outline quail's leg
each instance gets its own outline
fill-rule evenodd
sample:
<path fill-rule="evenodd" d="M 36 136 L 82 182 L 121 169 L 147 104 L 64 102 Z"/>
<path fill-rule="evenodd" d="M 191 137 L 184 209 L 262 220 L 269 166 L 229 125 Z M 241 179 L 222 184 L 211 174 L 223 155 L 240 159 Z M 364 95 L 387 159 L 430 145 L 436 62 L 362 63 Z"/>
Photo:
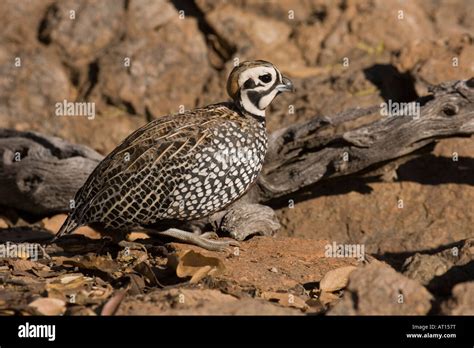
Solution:
<path fill-rule="evenodd" d="M 213 240 L 208 238 L 215 237 L 215 234 L 196 235 L 196 234 L 174 228 L 171 228 L 164 231 L 157 232 L 155 231 L 158 235 L 168 236 L 178 240 L 184 242 L 201 247 L 208 250 L 217 251 L 221 251 L 226 250 L 230 246 L 237 246 L 240 244 L 234 240 Z"/>

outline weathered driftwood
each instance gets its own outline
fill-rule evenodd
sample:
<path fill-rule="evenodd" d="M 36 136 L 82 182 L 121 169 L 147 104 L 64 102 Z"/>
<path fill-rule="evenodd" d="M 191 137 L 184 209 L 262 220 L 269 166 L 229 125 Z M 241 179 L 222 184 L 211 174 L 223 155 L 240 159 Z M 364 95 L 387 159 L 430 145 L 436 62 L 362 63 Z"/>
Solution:
<path fill-rule="evenodd" d="M 270 146 L 265 165 L 252 195 L 252 200 L 264 202 L 298 192 L 304 188 L 321 181 L 337 177 L 376 173 L 381 166 L 405 157 L 442 138 L 471 135 L 474 133 L 474 77 L 469 80 L 444 83 L 432 89 L 432 96 L 422 98 L 418 101 L 421 105 L 419 118 L 400 116 L 383 117 L 366 125 L 340 132 L 336 130 L 345 124 L 367 115 L 380 112 L 380 106 L 346 111 L 329 118 L 315 118 L 307 122 L 279 130 L 271 135 Z"/>
<path fill-rule="evenodd" d="M 228 209 L 227 214 L 218 214 L 220 227 L 238 239 L 242 239 L 257 229 L 268 235 L 279 226 L 268 208 L 248 203 L 265 203 L 291 195 L 292 199 L 322 181 L 337 178 L 383 174 L 382 168 L 394 168 L 408 158 L 412 158 L 438 139 L 474 134 L 474 78 L 467 81 L 458 81 L 441 84 L 432 89 L 432 95 L 422 98 L 418 101 L 421 105 L 419 117 L 401 116 L 382 116 L 363 125 L 359 121 L 370 115 L 380 115 L 380 106 L 350 110 L 328 117 L 316 117 L 304 123 L 293 125 L 271 134 L 268 153 L 265 165 L 256 185 L 238 204 Z M 0 204 L 37 214 L 45 214 L 67 210 L 70 200 L 102 157 L 94 151 L 80 145 L 74 145 L 59 139 L 29 132 L 18 132 L 10 130 L 0 130 Z M 14 161 L 19 152 L 21 161 Z"/>
<path fill-rule="evenodd" d="M 12 130 L 0 129 L 0 204 L 9 207 L 39 215 L 69 211 L 70 200 L 102 158 L 100 154 L 85 146 L 72 144 L 61 139 L 32 132 L 20 132 Z"/>

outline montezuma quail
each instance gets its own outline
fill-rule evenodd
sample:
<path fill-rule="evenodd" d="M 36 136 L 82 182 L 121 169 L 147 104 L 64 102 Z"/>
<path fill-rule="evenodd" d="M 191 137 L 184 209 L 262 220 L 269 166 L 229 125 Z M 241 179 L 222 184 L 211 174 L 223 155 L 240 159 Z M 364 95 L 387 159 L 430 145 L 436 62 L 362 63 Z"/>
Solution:
<path fill-rule="evenodd" d="M 242 196 L 256 179 L 262 167 L 267 146 L 267 138 L 265 124 L 265 109 L 279 93 L 294 90 L 291 81 L 282 75 L 273 64 L 263 61 L 243 62 L 232 70 L 227 82 L 227 91 L 233 101 L 216 104 L 179 114 L 165 116 L 152 121 L 130 135 L 98 165 L 75 197 L 75 206 L 55 238 L 71 233 L 80 226 L 95 223 L 113 230 L 129 230 L 169 221 L 188 221 L 203 218 L 221 210 Z M 220 250 L 231 243 L 214 240 L 175 228 L 170 228 L 158 233 L 213 250 Z"/>

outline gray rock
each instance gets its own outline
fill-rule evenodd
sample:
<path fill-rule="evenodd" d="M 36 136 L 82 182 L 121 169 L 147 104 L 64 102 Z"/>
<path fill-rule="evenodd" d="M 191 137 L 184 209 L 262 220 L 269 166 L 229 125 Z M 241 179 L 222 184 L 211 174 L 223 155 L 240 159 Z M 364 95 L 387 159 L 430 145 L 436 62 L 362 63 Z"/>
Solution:
<path fill-rule="evenodd" d="M 328 315 L 424 315 L 430 312 L 432 296 L 426 289 L 417 282 L 406 277 L 398 273 L 390 267 L 384 264 L 378 262 L 374 262 L 366 266 L 358 269 L 352 272 L 349 278 L 349 283 L 341 301 L 328 311 Z"/>

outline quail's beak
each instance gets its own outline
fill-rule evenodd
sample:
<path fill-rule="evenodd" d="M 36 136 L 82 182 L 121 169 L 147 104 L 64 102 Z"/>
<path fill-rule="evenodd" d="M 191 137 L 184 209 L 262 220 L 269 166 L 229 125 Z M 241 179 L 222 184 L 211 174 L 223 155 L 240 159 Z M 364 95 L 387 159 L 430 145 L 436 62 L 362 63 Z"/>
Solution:
<path fill-rule="evenodd" d="M 291 80 L 288 78 L 284 76 L 282 78 L 282 83 L 276 86 L 276 89 L 281 92 L 284 92 L 289 91 L 294 92 L 295 90 L 294 86 Z"/>

